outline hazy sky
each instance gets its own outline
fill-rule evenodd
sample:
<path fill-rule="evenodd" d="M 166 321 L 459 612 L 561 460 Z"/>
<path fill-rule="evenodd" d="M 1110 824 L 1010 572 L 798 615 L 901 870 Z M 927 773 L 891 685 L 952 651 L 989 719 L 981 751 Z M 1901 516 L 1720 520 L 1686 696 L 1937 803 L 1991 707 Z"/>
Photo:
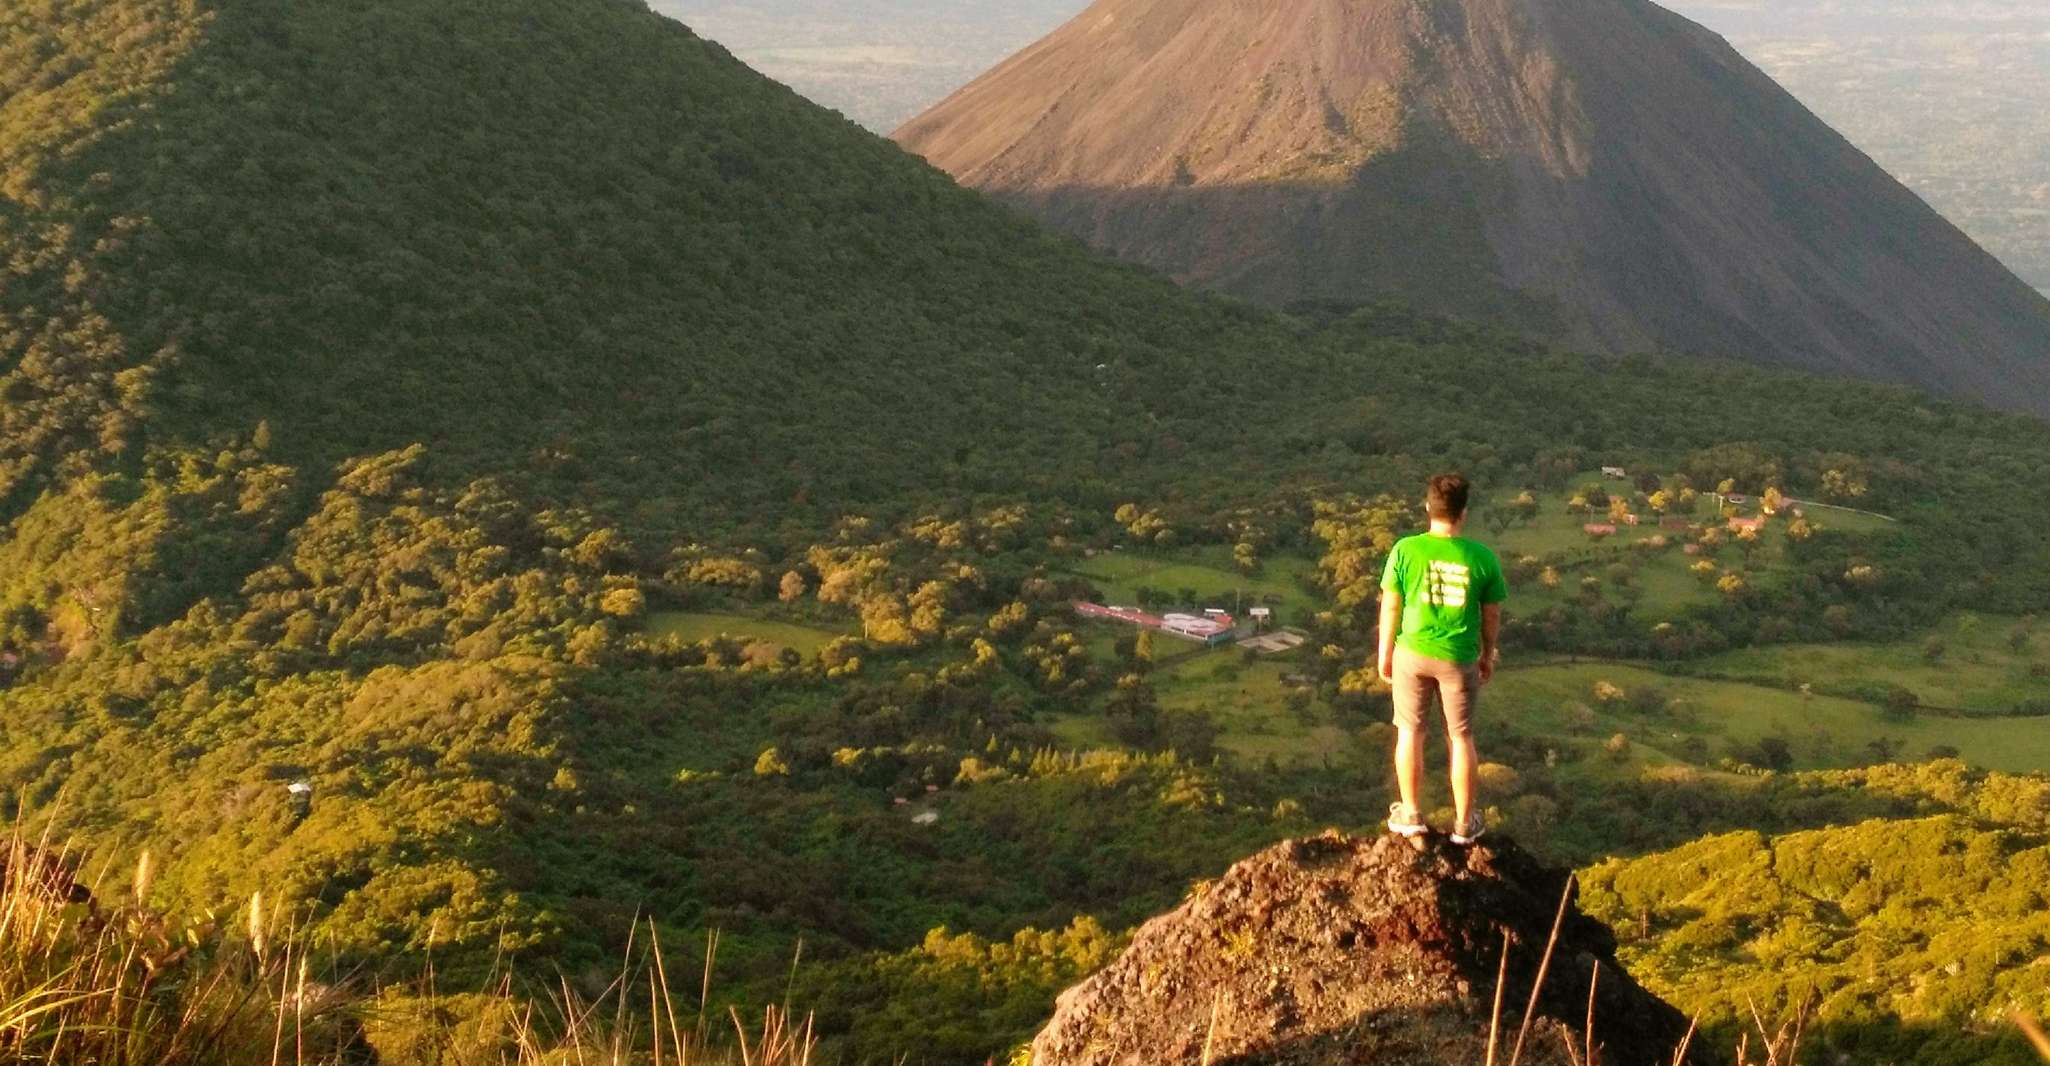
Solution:
<path fill-rule="evenodd" d="M 1718 31 L 1836 128 L 2038 287 L 2050 290 L 2050 0 L 1674 0 L 1666 5 Z M 822 103 L 884 134 L 1088 5 L 1086 0 L 652 0 L 650 5 L 729 47 L 743 60 Z"/>

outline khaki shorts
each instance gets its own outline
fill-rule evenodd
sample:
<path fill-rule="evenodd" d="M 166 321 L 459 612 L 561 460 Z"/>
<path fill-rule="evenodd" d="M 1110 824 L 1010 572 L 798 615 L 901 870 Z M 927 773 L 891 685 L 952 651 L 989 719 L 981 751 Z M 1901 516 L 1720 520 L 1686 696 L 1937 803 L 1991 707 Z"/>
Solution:
<path fill-rule="evenodd" d="M 1448 734 L 1454 737 L 1471 735 L 1473 714 L 1481 686 L 1477 663 L 1460 664 L 1419 655 L 1399 646 L 1394 653 L 1392 682 L 1393 700 L 1393 721 L 1399 727 L 1414 730 L 1423 729 L 1423 716 L 1433 694 L 1437 695 L 1445 716 Z"/>

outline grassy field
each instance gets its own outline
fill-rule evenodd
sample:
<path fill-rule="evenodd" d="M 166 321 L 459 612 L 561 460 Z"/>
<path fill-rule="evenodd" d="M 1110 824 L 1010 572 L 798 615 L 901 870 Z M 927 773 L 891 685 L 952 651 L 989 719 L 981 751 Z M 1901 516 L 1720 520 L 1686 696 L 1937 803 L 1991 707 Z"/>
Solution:
<path fill-rule="evenodd" d="M 1263 659 L 1247 664 L 1236 649 L 1206 649 L 1193 656 L 1164 666 L 1149 676 L 1164 711 L 1205 711 L 1219 726 L 1218 748 L 1243 759 L 1261 761 L 1271 758 L 1284 765 L 1315 762 L 1346 741 L 1343 732 L 1333 723 L 1330 708 L 1314 700 L 1299 709 L 1290 706 L 1283 677 L 1300 669 L 1289 659 Z M 1064 745 L 1080 748 L 1116 745 L 1102 718 L 1093 713 L 1060 715 L 1051 726 Z M 1093 655 L 1099 637 L 1106 643 L 1120 635 L 1114 626 L 1086 626 Z M 1163 637 L 1155 647 L 1162 658 L 1191 649 L 1192 645 Z"/>
<path fill-rule="evenodd" d="M 1540 497 L 1540 513 L 1531 523 L 1512 527 L 1498 537 L 1504 550 L 1541 555 L 1552 552 L 1575 552 L 1595 544 L 1583 530 L 1585 523 L 1607 521 L 1605 513 L 1578 515 L 1567 511 L 1567 501 L 1585 484 L 1599 483 L 1610 494 L 1627 497 L 1636 490 L 1629 482 L 1592 475 L 1574 479 L 1568 492 Z M 1808 511 L 1808 521 L 1820 528 L 1856 533 L 1867 533 L 1886 528 L 1890 524 L 1883 518 L 1818 506 Z M 1602 544 L 1625 545 L 1660 533 L 1659 516 L 1646 509 L 1640 526 L 1619 526 L 1617 533 Z M 1698 513 L 1684 516 L 1697 523 L 1709 523 L 1713 518 L 1710 502 L 1704 497 L 1698 504 Z M 1478 534 L 1487 529 L 1483 515 L 1477 515 L 1471 528 Z M 1744 516 L 1757 516 L 1755 500 L 1739 510 Z M 1783 532 L 1782 522 L 1768 522 L 1767 534 Z M 1775 553 L 1780 540 L 1767 536 L 1768 547 Z"/>
<path fill-rule="evenodd" d="M 1492 543 L 1507 564 L 1524 555 L 1557 568 L 1562 579 L 1557 589 L 1547 589 L 1532 579 L 1520 582 L 1513 594 L 1511 611 L 1532 612 L 1579 599 L 1583 578 L 1594 577 L 1610 602 L 1634 602 L 1638 616 L 1651 622 L 1676 617 L 1692 606 L 1713 602 L 1720 593 L 1689 571 L 1696 562 L 1708 558 L 1720 568 L 1740 572 L 1754 584 L 1770 584 L 1782 570 L 1786 542 L 1784 521 L 1769 522 L 1756 545 L 1748 550 L 1729 542 L 1709 555 L 1687 556 L 1682 547 L 1695 534 L 1661 529 L 1657 514 L 1643 513 L 1641 526 L 1619 525 L 1614 536 L 1593 540 L 1582 528 L 1590 522 L 1607 523 L 1606 514 L 1580 515 L 1566 510 L 1570 493 L 1540 498 L 1540 513 L 1527 524 L 1512 526 L 1497 535 L 1478 515 L 1471 534 Z M 1824 528 L 1867 533 L 1887 525 L 1882 518 L 1819 509 L 1810 515 L 1810 521 Z M 1627 482 L 1591 475 L 1572 481 L 1574 487 L 1597 482 L 1614 494 L 1627 495 L 1633 490 Z M 1703 500 L 1699 514 L 1687 516 L 1691 522 L 1704 525 L 1719 524 Z M 1635 546 L 1662 535 L 1669 545 L 1661 550 Z M 1627 573 L 1623 585 L 1614 581 L 1617 566 Z"/>
<path fill-rule="evenodd" d="M 687 641 L 700 641 L 724 635 L 741 639 L 761 641 L 794 650 L 807 657 L 813 656 L 828 643 L 841 634 L 805 626 L 727 614 L 680 612 L 654 612 L 647 617 L 646 631 L 654 636 L 674 636 Z"/>
<path fill-rule="evenodd" d="M 1208 712 L 1220 727 L 1219 748 L 1251 760 L 1274 759 L 1281 764 L 1312 762 L 1344 741 L 1343 733 L 1332 723 L 1329 709 L 1313 700 L 1299 711 L 1288 706 L 1283 677 L 1299 669 L 1292 662 L 1265 660 L 1246 665 L 1233 653 L 1210 653 L 1185 662 L 1155 681 L 1164 710 L 1198 710 Z"/>
<path fill-rule="evenodd" d="M 2050 695 L 2050 677 L 2032 675 L 2031 668 L 2050 664 L 2050 625 L 2027 625 L 2027 638 L 2017 650 L 2009 641 L 2023 622 L 2015 618 L 1969 615 L 1944 621 L 1933 633 L 1913 641 L 1883 644 L 1790 645 L 1737 650 L 1702 662 L 1702 666 L 1719 674 L 1824 686 L 1878 683 L 1898 685 L 1913 691 L 1925 705 L 1979 713 L 1999 713 L 2028 698 Z M 1935 659 L 1928 655 L 1932 638 L 1943 646 Z M 2041 726 L 2050 733 L 2050 719 Z"/>
<path fill-rule="evenodd" d="M 1271 602 L 1279 621 L 1289 623 L 1305 619 L 1319 607 L 1315 598 L 1302 587 L 1299 579 L 1313 573 L 1316 565 L 1308 559 L 1284 556 L 1266 559 L 1257 574 L 1240 575 L 1220 548 L 1182 552 L 1157 552 L 1128 549 L 1101 553 L 1072 565 L 1068 572 L 1092 581 L 1111 603 L 1136 604 L 1138 587 L 1150 587 L 1178 600 L 1181 589 L 1193 590 L 1201 602 L 1179 605 L 1185 607 L 1249 607 Z"/>
<path fill-rule="evenodd" d="M 1840 767 L 1872 761 L 1866 745 L 1880 737 L 1899 742 L 1900 759 L 1919 759 L 1938 744 L 1956 747 L 1964 760 L 1977 766 L 2010 771 L 2050 771 L 2050 724 L 2041 719 L 1960 719 L 1923 716 L 1906 723 L 1889 722 L 1870 704 L 1734 682 L 1671 677 L 1644 669 L 1618 664 L 1588 663 L 1505 670 L 1488 691 L 1484 715 L 1498 715 L 1524 732 L 1600 740 L 1621 731 L 1638 749 L 1651 748 L 1672 759 L 1687 761 L 1687 738 L 1698 737 L 1707 744 L 1710 764 L 1728 751 L 1730 743 L 1749 744 L 1774 735 L 1787 741 L 1797 769 Z M 1600 704 L 1593 695 L 1597 682 L 1607 682 L 1628 693 L 1650 685 L 1672 699 L 1669 710 L 1647 714 L 1616 704 Z M 1580 726 L 1573 721 L 1576 705 L 1594 710 L 1594 721 Z"/>
<path fill-rule="evenodd" d="M 1868 702 L 1730 680 L 1677 677 L 1629 664 L 1593 662 L 1505 669 L 1487 691 L 1482 714 L 1482 739 L 1492 723 L 1556 740 L 1561 748 L 1592 755 L 1612 734 L 1623 733 L 1632 743 L 1627 758 L 1582 760 L 1582 773 L 1635 775 L 1650 767 L 1685 764 L 1707 767 L 1768 737 L 1784 740 L 1797 769 L 1839 768 L 1873 762 L 1872 741 L 1887 742 L 1895 760 L 1918 761 L 1940 746 L 1952 747 L 1971 765 L 2014 772 L 2050 772 L 2050 720 L 2027 718 L 1956 718 L 1921 715 L 1908 722 L 1892 722 Z M 1172 664 L 1151 676 L 1164 710 L 1207 710 L 1220 727 L 1219 748 L 1245 759 L 1311 764 L 1350 742 L 1321 701 L 1292 709 L 1282 677 L 1298 668 L 1285 659 L 1244 663 L 1234 651 L 1218 649 Z M 1782 648 L 1725 657 L 1719 663 L 1753 661 L 1769 665 L 1801 661 L 1808 652 L 1823 651 L 1826 663 L 1848 655 L 1903 658 L 1901 648 L 1827 646 L 1815 649 Z M 2000 623 L 1952 623 L 1941 632 L 1953 635 L 1952 655 L 1996 657 L 1984 632 L 2011 633 L 2011 619 Z M 1075 747 L 1111 746 L 1116 742 L 1094 713 L 1063 716 L 1053 726 L 1064 744 Z M 1621 701 L 1602 703 L 1594 695 L 1601 681 L 1630 694 L 1652 687 L 1666 698 L 1664 709 L 1646 713 Z M 1986 693 L 2019 658 L 2001 644 L 2008 658 L 1981 668 Z M 1842 669 L 1856 671 L 1857 663 L 1846 659 Z M 1117 633 L 1103 626 L 1106 642 Z M 1182 647 L 1169 641 L 1162 652 Z"/>
<path fill-rule="evenodd" d="M 1691 607 L 1713 603 L 1719 595 L 1714 586 L 1697 578 L 1687 569 L 1697 560 L 1672 547 L 1658 554 L 1646 555 L 1619 547 L 1604 546 L 1570 562 L 1555 564 L 1561 580 L 1556 588 L 1546 588 L 1535 578 L 1512 579 L 1511 598 L 1506 608 L 1512 616 L 1538 614 L 1552 606 L 1580 603 L 1584 579 L 1594 578 L 1604 599 L 1612 603 L 1633 605 L 1637 617 L 1651 623 L 1678 617 Z M 1751 580 L 1770 580 L 1770 574 L 1747 568 L 1734 560 L 1718 565 L 1742 569 Z M 1626 576 L 1619 585 L 1614 569 L 1620 566 Z M 1514 558 L 1505 551 L 1505 564 L 1513 564 Z"/>
<path fill-rule="evenodd" d="M 1070 750 L 1085 750 L 1121 747 L 1112 736 L 1102 718 L 1096 715 L 1074 714 L 1056 715 L 1051 722 L 1050 727 L 1061 747 Z"/>

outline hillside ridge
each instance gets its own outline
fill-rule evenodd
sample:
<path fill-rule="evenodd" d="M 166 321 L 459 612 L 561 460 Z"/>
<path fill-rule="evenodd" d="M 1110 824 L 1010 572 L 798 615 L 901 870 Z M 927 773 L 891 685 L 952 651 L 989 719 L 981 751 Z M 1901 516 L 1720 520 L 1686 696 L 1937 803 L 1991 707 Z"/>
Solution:
<path fill-rule="evenodd" d="M 1276 331 L 1044 231 L 742 65 L 722 48 L 640 5 L 609 0 L 294 5 L 270 0 L 83 0 L 61 20 L 25 13 L 1 18 L 0 121 L 0 250 L 17 268 L 0 310 L 0 519 L 88 465 L 133 470 L 142 453 L 193 445 L 209 453 L 264 422 L 270 455 L 317 468 L 427 440 L 461 472 L 509 475 L 551 500 L 632 499 L 639 513 L 756 514 L 794 501 L 860 501 L 1009 480 L 1013 454 L 1031 454 L 1040 468 L 1087 471 L 1097 456 L 1084 434 L 1119 409 L 1162 414 L 1147 395 L 1108 393 L 1089 371 L 1097 363 L 1141 364 L 1200 378 L 1216 360 L 1186 358 L 1193 336 Z M 893 427 L 936 411 L 914 447 Z"/>

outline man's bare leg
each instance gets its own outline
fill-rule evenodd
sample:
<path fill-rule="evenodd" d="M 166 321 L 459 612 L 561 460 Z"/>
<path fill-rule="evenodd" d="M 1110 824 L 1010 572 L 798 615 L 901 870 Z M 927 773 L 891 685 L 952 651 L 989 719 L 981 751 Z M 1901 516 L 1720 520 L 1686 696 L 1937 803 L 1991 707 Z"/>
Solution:
<path fill-rule="evenodd" d="M 1394 757 L 1396 774 L 1402 801 L 1412 809 L 1420 812 L 1422 808 L 1418 801 L 1418 787 L 1424 771 L 1423 744 L 1418 731 L 1398 726 Z"/>
<path fill-rule="evenodd" d="M 1455 803 L 1456 825 L 1465 826 L 1477 794 L 1477 754 L 1472 735 L 1453 734 L 1448 737 L 1451 785 Z"/>

